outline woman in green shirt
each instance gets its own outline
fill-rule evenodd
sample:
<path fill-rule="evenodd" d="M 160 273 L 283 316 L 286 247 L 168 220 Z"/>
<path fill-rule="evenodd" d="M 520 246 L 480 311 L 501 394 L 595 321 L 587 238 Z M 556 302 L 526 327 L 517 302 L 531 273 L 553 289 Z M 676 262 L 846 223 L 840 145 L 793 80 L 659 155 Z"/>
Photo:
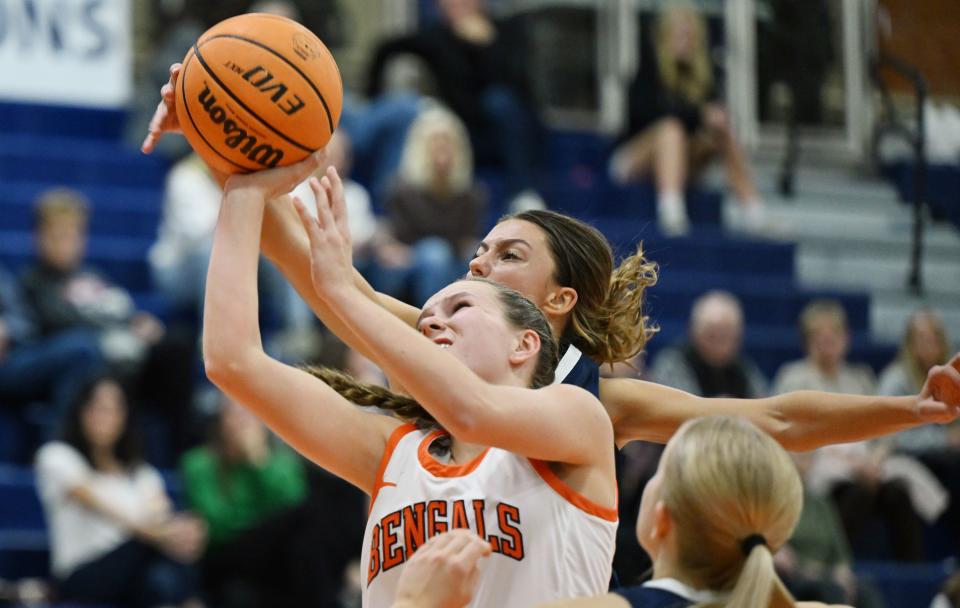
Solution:
<path fill-rule="evenodd" d="M 181 471 L 187 503 L 209 526 L 209 541 L 203 560 L 203 582 L 212 603 L 229 608 L 288 605 L 295 606 L 320 606 L 335 594 L 344 569 L 330 564 L 330 553 L 315 550 L 318 545 L 330 542 L 332 532 L 325 529 L 323 511 L 308 504 L 307 471 L 301 459 L 285 446 L 272 443 L 267 428 L 255 416 L 238 404 L 224 398 L 209 443 L 185 453 L 181 462 Z"/>

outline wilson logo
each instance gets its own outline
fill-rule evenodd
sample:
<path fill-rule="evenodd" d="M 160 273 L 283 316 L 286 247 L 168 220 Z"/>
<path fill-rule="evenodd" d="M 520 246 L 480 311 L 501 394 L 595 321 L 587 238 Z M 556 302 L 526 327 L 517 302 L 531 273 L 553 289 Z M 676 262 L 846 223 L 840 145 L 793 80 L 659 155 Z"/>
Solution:
<path fill-rule="evenodd" d="M 265 143 L 260 143 L 256 136 L 250 133 L 234 120 L 227 117 L 227 110 L 217 103 L 217 99 L 206 84 L 198 96 L 199 104 L 206 112 L 212 122 L 222 128 L 225 145 L 232 149 L 237 149 L 251 161 L 265 168 L 272 168 L 277 166 L 284 156 L 283 151 Z"/>

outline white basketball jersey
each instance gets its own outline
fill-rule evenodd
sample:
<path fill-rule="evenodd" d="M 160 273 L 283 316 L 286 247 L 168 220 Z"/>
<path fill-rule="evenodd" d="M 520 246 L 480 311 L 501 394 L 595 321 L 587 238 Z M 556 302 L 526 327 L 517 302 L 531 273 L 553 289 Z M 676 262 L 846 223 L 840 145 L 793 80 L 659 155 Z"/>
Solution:
<path fill-rule="evenodd" d="M 606 593 L 611 575 L 617 525 L 617 510 L 600 506 L 572 490 L 552 472 L 546 462 L 529 459 L 501 449 L 489 448 L 468 464 L 454 466 L 441 463 L 427 449 L 442 431 L 426 432 L 407 424 L 396 429 L 389 441 L 381 463 L 366 529 L 362 559 L 363 607 L 368 608 L 390 608 L 404 563 L 429 538 L 449 529 L 466 528 L 489 540 L 494 553 L 483 561 L 480 583 L 471 606 L 498 608 L 535 606 L 551 600 Z"/>

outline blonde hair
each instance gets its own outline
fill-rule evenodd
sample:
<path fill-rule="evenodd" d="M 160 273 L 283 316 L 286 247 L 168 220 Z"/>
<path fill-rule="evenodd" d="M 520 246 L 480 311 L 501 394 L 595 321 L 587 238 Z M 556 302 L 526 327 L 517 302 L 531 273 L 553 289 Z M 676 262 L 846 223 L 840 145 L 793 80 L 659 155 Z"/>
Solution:
<path fill-rule="evenodd" d="M 710 62 L 706 23 L 703 17 L 692 6 L 685 2 L 675 2 L 668 5 L 661 13 L 657 20 L 654 33 L 654 49 L 661 80 L 667 89 L 677 92 L 689 102 L 696 104 L 706 99 L 713 87 L 713 74 Z M 673 29 L 680 20 L 688 20 L 693 30 L 694 44 L 693 54 L 689 63 L 690 71 L 681 72 L 671 50 L 670 36 Z"/>
<path fill-rule="evenodd" d="M 770 437 L 745 420 L 732 417 L 711 416 L 690 421 L 683 425 L 667 446 L 661 465 L 660 497 L 675 524 L 680 568 L 697 588 L 729 592 L 731 596 L 721 605 L 727 608 L 785 607 L 794 605 L 793 599 L 774 570 L 772 554 L 789 539 L 799 518 L 803 501 L 802 483 L 794 464 L 786 452 Z"/>
<path fill-rule="evenodd" d="M 473 154 L 466 128 L 457 116 L 445 108 L 437 106 L 421 112 L 409 129 L 402 155 L 399 173 L 404 182 L 419 188 L 428 189 L 433 187 L 432 163 L 429 156 L 429 141 L 432 136 L 443 134 L 449 136 L 454 143 L 453 164 L 448 185 L 449 193 L 456 194 L 468 190 L 473 182 Z"/>
<path fill-rule="evenodd" d="M 645 259 L 641 242 L 633 254 L 627 257 L 615 269 L 613 253 L 607 240 L 597 229 L 569 216 L 546 210 L 533 210 L 506 216 L 499 221 L 520 220 L 534 224 L 544 232 L 555 267 L 553 279 L 561 286 L 574 288 L 578 296 L 564 339 L 600 364 L 628 361 L 644 350 L 646 343 L 658 330 L 644 313 L 644 296 L 646 289 L 656 284 L 658 277 L 656 264 Z"/>
<path fill-rule="evenodd" d="M 36 200 L 34 208 L 36 227 L 42 229 L 54 222 L 61 219 L 66 219 L 74 222 L 83 227 L 86 226 L 89 216 L 89 203 L 86 197 L 79 192 L 70 188 L 60 187 L 45 191 Z"/>
<path fill-rule="evenodd" d="M 947 362 L 950 352 L 950 348 L 946 330 L 942 320 L 932 309 L 920 309 L 911 314 L 908 320 L 904 336 L 898 356 L 911 384 L 918 392 L 924 384 L 929 370 L 922 368 L 912 348 L 913 336 L 918 324 L 924 321 L 929 322 L 933 327 L 941 354 L 937 363 L 942 365 Z"/>

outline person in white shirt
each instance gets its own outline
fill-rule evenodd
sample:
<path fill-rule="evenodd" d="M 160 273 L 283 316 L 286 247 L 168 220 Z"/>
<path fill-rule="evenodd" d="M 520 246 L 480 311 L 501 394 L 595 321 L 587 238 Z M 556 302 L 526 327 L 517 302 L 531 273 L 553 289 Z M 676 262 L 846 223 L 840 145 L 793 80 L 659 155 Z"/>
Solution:
<path fill-rule="evenodd" d="M 143 461 L 122 389 L 116 381 L 106 376 L 93 379 L 81 392 L 64 420 L 62 438 L 42 446 L 35 459 L 38 488 L 49 528 L 51 547 L 51 568 L 60 599 L 145 607 L 195 604 L 196 573 L 193 566 L 204 544 L 205 528 L 196 517 L 174 513 L 159 472 Z"/>

